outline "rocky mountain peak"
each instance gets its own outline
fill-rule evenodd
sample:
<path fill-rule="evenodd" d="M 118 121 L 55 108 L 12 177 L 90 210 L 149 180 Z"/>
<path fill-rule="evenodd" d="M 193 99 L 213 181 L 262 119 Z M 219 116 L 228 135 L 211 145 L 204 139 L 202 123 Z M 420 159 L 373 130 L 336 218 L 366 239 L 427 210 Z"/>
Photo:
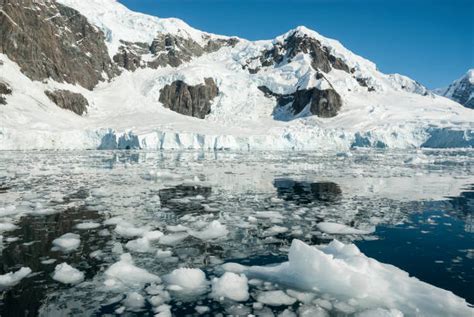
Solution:
<path fill-rule="evenodd" d="M 468 108 L 474 109 L 474 69 L 471 69 L 466 72 L 466 74 L 451 84 L 447 87 L 433 90 L 435 93 L 449 98 L 463 105 Z"/>

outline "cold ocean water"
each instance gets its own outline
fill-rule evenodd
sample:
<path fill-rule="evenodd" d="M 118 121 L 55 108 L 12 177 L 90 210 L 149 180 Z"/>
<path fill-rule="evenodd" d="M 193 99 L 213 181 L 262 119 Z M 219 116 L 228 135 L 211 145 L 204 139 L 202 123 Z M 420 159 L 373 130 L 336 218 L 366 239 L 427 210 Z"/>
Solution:
<path fill-rule="evenodd" d="M 0 316 L 174 315 L 179 316 L 209 315 L 306 316 L 472 316 L 474 297 L 474 151 L 388 151 L 356 150 L 342 153 L 256 152 L 249 153 L 215 152 L 72 151 L 0 152 L 0 251 Z"/>

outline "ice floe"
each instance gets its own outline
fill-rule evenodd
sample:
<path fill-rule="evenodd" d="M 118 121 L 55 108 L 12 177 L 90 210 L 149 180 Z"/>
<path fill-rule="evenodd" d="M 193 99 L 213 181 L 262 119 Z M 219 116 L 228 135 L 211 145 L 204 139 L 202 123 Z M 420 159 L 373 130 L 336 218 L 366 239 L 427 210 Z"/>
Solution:
<path fill-rule="evenodd" d="M 70 233 L 66 233 L 60 237 L 53 240 L 53 249 L 62 251 L 63 252 L 70 252 L 75 250 L 79 248 L 80 244 L 80 237 L 78 234 Z"/>
<path fill-rule="evenodd" d="M 223 266 L 225 270 L 235 271 L 244 273 L 251 278 L 257 278 L 273 282 L 286 287 L 319 294 L 326 294 L 339 300 L 337 310 L 351 313 L 373 309 L 384 308 L 397 310 L 409 316 L 470 316 L 474 310 L 468 306 L 466 301 L 450 292 L 420 281 L 394 266 L 381 263 L 364 255 L 354 244 L 344 244 L 336 240 L 325 246 L 312 247 L 295 238 L 289 251 L 289 261 L 279 265 L 266 267 L 260 266 L 246 267 L 234 264 Z M 276 293 L 260 293 L 258 301 L 270 305 L 289 303 L 288 295 L 282 292 Z"/>
<path fill-rule="evenodd" d="M 248 286 L 248 281 L 246 276 L 242 274 L 240 275 L 230 272 L 226 272 L 219 278 L 214 278 L 212 281 L 212 296 L 218 299 L 225 298 L 235 301 L 247 301 L 249 297 Z"/>
<path fill-rule="evenodd" d="M 18 284 L 22 279 L 26 277 L 33 272 L 32 271 L 31 269 L 27 267 L 23 267 L 18 270 L 18 271 L 14 272 L 10 272 L 6 274 L 2 275 L 0 275 L 0 289 L 1 289 L 14 286 Z"/>
<path fill-rule="evenodd" d="M 64 284 L 77 284 L 83 281 L 84 279 L 84 273 L 71 266 L 66 263 L 61 263 L 56 266 L 52 278 L 57 281 Z"/>
<path fill-rule="evenodd" d="M 376 231 L 374 227 L 366 229 L 359 229 L 350 227 L 343 224 L 336 223 L 330 222 L 321 222 L 317 224 L 317 228 L 323 232 L 330 234 L 352 234 L 361 235 L 370 234 Z"/>

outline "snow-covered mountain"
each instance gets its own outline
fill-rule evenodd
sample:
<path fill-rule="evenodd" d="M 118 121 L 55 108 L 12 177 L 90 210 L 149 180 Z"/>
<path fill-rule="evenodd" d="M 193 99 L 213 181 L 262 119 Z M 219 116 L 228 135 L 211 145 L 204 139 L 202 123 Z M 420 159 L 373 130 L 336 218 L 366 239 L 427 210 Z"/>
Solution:
<path fill-rule="evenodd" d="M 0 104 L 0 149 L 42 149 L 46 148 L 81 149 L 141 148 L 146 149 L 251 149 L 306 150 L 325 149 L 346 150 L 352 147 L 472 147 L 474 143 L 474 112 L 446 98 L 434 95 L 419 83 L 399 74 L 386 75 L 378 71 L 375 64 L 349 51 L 339 43 L 304 27 L 299 27 L 271 40 L 253 42 L 235 37 L 219 36 L 194 29 L 179 19 L 162 19 L 133 12 L 114 0 L 28 0 L 16 1 L 0 0 Z"/>
<path fill-rule="evenodd" d="M 448 86 L 448 87 L 436 89 L 435 88 L 434 93 L 451 99 L 461 104 L 470 109 L 474 109 L 474 69 L 470 69 L 466 74 Z"/>

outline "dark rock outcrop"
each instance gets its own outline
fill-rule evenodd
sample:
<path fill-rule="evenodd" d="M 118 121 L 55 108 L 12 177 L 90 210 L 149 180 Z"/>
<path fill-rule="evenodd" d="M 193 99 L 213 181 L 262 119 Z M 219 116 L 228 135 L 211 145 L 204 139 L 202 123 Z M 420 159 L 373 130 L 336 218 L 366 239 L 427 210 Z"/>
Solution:
<path fill-rule="evenodd" d="M 295 32 L 287 37 L 283 43 L 275 43 L 272 48 L 264 51 L 262 55 L 258 58 L 262 67 L 267 67 L 280 64 L 283 62 L 289 63 L 299 53 L 309 54 L 312 59 L 311 65 L 313 69 L 327 73 L 333 68 L 345 71 L 350 74 L 351 70 L 347 64 L 339 58 L 332 55 L 328 48 L 322 45 L 321 42 L 316 39 L 305 34 L 303 35 L 295 31 Z M 260 67 L 252 69 L 245 66 L 251 74 L 259 71 Z"/>
<path fill-rule="evenodd" d="M 193 40 L 170 34 L 158 34 L 150 45 L 143 43 L 132 43 L 122 41 L 122 46 L 120 46 L 119 51 L 113 58 L 114 62 L 119 66 L 132 71 L 141 68 L 149 67 L 154 69 L 168 66 L 177 67 L 195 57 L 199 57 L 206 53 L 215 52 L 225 46 L 234 46 L 238 43 L 238 39 L 233 38 L 227 39 L 216 39 L 208 38 L 207 43 L 204 47 Z M 152 55 L 152 60 L 144 61 L 142 55 Z"/>
<path fill-rule="evenodd" d="M 100 81 L 104 79 L 103 72 L 110 78 L 118 73 L 108 54 L 103 33 L 94 26 L 88 23 L 87 19 L 74 9 L 62 5 L 52 0 L 45 0 L 40 2 L 31 0 L 0 0 L 0 53 L 4 53 L 12 60 L 18 64 L 25 75 L 34 80 L 41 80 L 50 78 L 59 82 L 76 83 L 86 88 L 91 89 Z"/>
<path fill-rule="evenodd" d="M 451 99 L 461 104 L 470 109 L 474 109 L 474 69 L 471 69 L 461 78 L 455 81 L 445 89 L 438 89 L 433 92 Z"/>
<path fill-rule="evenodd" d="M 8 84 L 1 81 L 0 82 L 0 104 L 4 105 L 8 104 L 6 103 L 6 99 L 5 97 L 6 95 L 10 95 L 12 92 L 12 90 Z"/>
<path fill-rule="evenodd" d="M 309 103 L 310 107 L 309 109 L 312 115 L 316 115 L 323 118 L 328 118 L 336 116 L 342 106 L 342 100 L 339 94 L 333 89 L 320 90 L 316 88 L 298 90 L 292 94 L 287 94 L 285 95 L 273 93 L 268 87 L 260 86 L 259 89 L 268 97 L 274 97 L 277 101 L 277 107 L 281 107 L 290 104 L 294 115 L 300 114 Z"/>
<path fill-rule="evenodd" d="M 146 66 L 142 59 L 142 55 L 149 53 L 149 48 L 148 44 L 144 43 L 133 43 L 122 41 L 122 47 L 121 45 L 118 52 L 113 58 L 113 60 L 118 66 L 126 69 L 132 71 L 136 70 L 138 68 Z"/>
<path fill-rule="evenodd" d="M 63 109 L 69 110 L 79 115 L 82 115 L 87 112 L 87 106 L 89 105 L 87 100 L 82 94 L 78 93 L 71 92 L 67 90 L 57 90 L 53 91 L 45 91 L 45 93 L 51 101 L 52 101 L 58 106 Z"/>
<path fill-rule="evenodd" d="M 176 81 L 169 85 L 167 85 L 161 89 L 159 101 L 166 107 L 173 111 L 184 115 L 196 117 L 202 119 L 204 119 L 206 115 L 210 113 L 211 107 L 211 101 L 218 95 L 219 90 L 216 84 L 212 78 L 206 78 L 204 84 L 200 84 L 195 86 L 191 86 L 182 81 Z"/>

